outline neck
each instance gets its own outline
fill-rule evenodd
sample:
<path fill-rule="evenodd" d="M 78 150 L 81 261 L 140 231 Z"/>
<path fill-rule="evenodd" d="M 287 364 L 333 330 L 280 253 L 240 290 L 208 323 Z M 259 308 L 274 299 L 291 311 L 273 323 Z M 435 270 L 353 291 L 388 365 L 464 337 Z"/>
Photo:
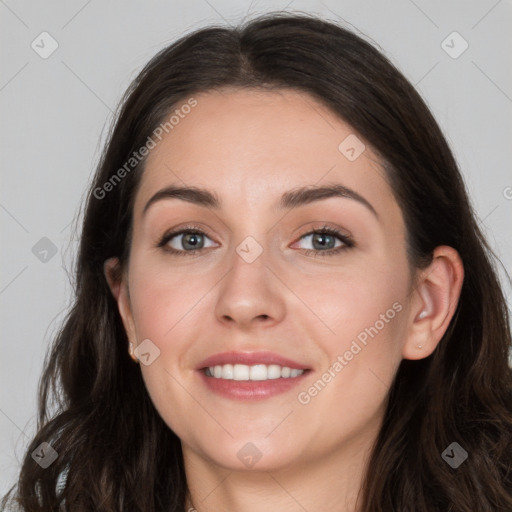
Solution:
<path fill-rule="evenodd" d="M 184 458 L 189 494 L 185 510 L 189 512 L 211 512 L 221 510 L 228 512 L 266 512 L 270 510 L 278 510 L 284 512 L 301 512 L 317 510 L 331 510 L 339 512 L 359 512 L 361 499 L 358 495 L 364 476 L 373 442 L 364 444 L 352 438 L 337 450 L 313 460 L 297 462 L 288 467 L 267 471 L 248 470 L 242 471 L 226 469 L 209 462 L 187 447 L 183 447 Z"/>

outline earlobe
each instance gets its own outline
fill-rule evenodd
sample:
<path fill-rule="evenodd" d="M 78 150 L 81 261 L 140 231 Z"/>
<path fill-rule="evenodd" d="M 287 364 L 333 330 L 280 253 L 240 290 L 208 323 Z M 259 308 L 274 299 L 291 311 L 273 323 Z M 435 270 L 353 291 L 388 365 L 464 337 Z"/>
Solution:
<path fill-rule="evenodd" d="M 411 303 L 408 335 L 403 348 L 402 354 L 405 359 L 417 360 L 427 357 L 433 353 L 446 331 L 455 312 L 459 299 L 464 276 L 464 271 L 462 261 L 457 251 L 449 246 L 439 246 L 434 251 L 432 263 L 423 271 L 414 291 Z"/>

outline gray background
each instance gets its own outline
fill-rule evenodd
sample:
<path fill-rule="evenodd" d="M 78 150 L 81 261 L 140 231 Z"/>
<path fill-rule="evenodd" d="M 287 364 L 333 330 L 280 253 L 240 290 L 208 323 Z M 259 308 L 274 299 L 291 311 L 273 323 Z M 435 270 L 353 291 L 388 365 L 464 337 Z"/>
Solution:
<path fill-rule="evenodd" d="M 70 303 L 72 289 L 69 280 L 77 240 L 73 222 L 97 161 L 106 130 L 122 93 L 139 70 L 160 49 L 185 33 L 211 23 L 234 23 L 270 10 L 304 11 L 320 14 L 325 18 L 353 25 L 390 57 L 426 99 L 451 144 L 464 175 L 477 214 L 493 249 L 511 274 L 512 176 L 510 172 L 512 133 L 512 83 L 510 57 L 512 26 L 512 1 L 341 0 L 335 2 L 198 0 L 188 2 L 168 1 L 34 1 L 0 0 L 0 46 L 1 170 L 0 211 L 1 240 L 0 307 L 1 314 L 0 403 L 0 495 L 13 483 L 22 455 L 35 429 L 36 391 L 46 350 Z M 58 42 L 58 49 L 45 60 L 31 48 L 32 41 L 48 51 L 50 43 L 39 36 L 45 30 Z M 470 46 L 457 58 L 453 58 L 441 47 L 458 54 L 464 41 L 448 36 L 456 30 Z M 39 241 L 46 236 L 55 248 L 55 254 L 41 252 L 49 242 Z M 511 305 L 511 287 L 500 270 L 508 300 Z"/>

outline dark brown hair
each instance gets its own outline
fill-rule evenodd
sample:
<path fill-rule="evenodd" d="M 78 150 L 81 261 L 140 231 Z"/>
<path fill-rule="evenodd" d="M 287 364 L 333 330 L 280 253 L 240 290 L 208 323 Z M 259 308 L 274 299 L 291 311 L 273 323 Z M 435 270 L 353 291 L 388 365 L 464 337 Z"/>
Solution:
<path fill-rule="evenodd" d="M 347 29 L 307 14 L 271 13 L 233 28 L 213 26 L 190 33 L 157 54 L 133 81 L 122 102 L 87 198 L 77 263 L 74 303 L 47 356 L 40 384 L 38 430 L 25 455 L 17 487 L 17 500 L 25 511 L 55 511 L 65 502 L 65 511 L 184 511 L 187 489 L 180 440 L 163 421 L 150 400 L 139 369 L 128 356 L 126 334 L 102 270 L 106 259 L 117 255 L 125 266 L 130 248 L 133 201 L 144 165 L 144 158 L 101 199 L 97 191 L 129 160 L 170 112 L 194 94 L 224 87 L 297 90 L 311 95 L 343 119 L 380 155 L 380 162 L 405 219 L 410 264 L 419 269 L 430 263 L 433 249 L 442 244 L 455 248 L 463 260 L 465 275 L 458 306 L 446 332 L 432 356 L 416 361 L 403 360 L 393 383 L 382 429 L 377 439 L 360 495 L 363 512 L 462 512 L 512 510 L 512 372 L 508 361 L 511 339 L 506 302 L 498 278 L 495 257 L 480 230 L 452 152 L 425 103 L 404 76 L 371 44 Z M 443 461 L 440 453 L 455 440 L 469 453 L 468 459 L 455 470 Z M 58 453 L 57 459 L 44 470 L 30 456 L 42 442 L 48 442 Z M 57 480 L 63 470 L 68 470 L 65 484 L 57 493 Z"/>

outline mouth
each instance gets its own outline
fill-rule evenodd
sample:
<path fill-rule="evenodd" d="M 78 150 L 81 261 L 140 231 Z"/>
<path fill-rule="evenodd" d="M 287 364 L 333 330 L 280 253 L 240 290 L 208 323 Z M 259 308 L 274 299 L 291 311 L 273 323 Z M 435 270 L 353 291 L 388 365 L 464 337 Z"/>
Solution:
<path fill-rule="evenodd" d="M 209 391 L 219 396 L 233 400 L 251 401 L 267 399 L 277 395 L 289 392 L 306 378 L 312 369 L 302 364 L 269 352 L 244 353 L 240 352 L 230 352 L 212 356 L 201 363 L 196 369 L 203 383 Z"/>

